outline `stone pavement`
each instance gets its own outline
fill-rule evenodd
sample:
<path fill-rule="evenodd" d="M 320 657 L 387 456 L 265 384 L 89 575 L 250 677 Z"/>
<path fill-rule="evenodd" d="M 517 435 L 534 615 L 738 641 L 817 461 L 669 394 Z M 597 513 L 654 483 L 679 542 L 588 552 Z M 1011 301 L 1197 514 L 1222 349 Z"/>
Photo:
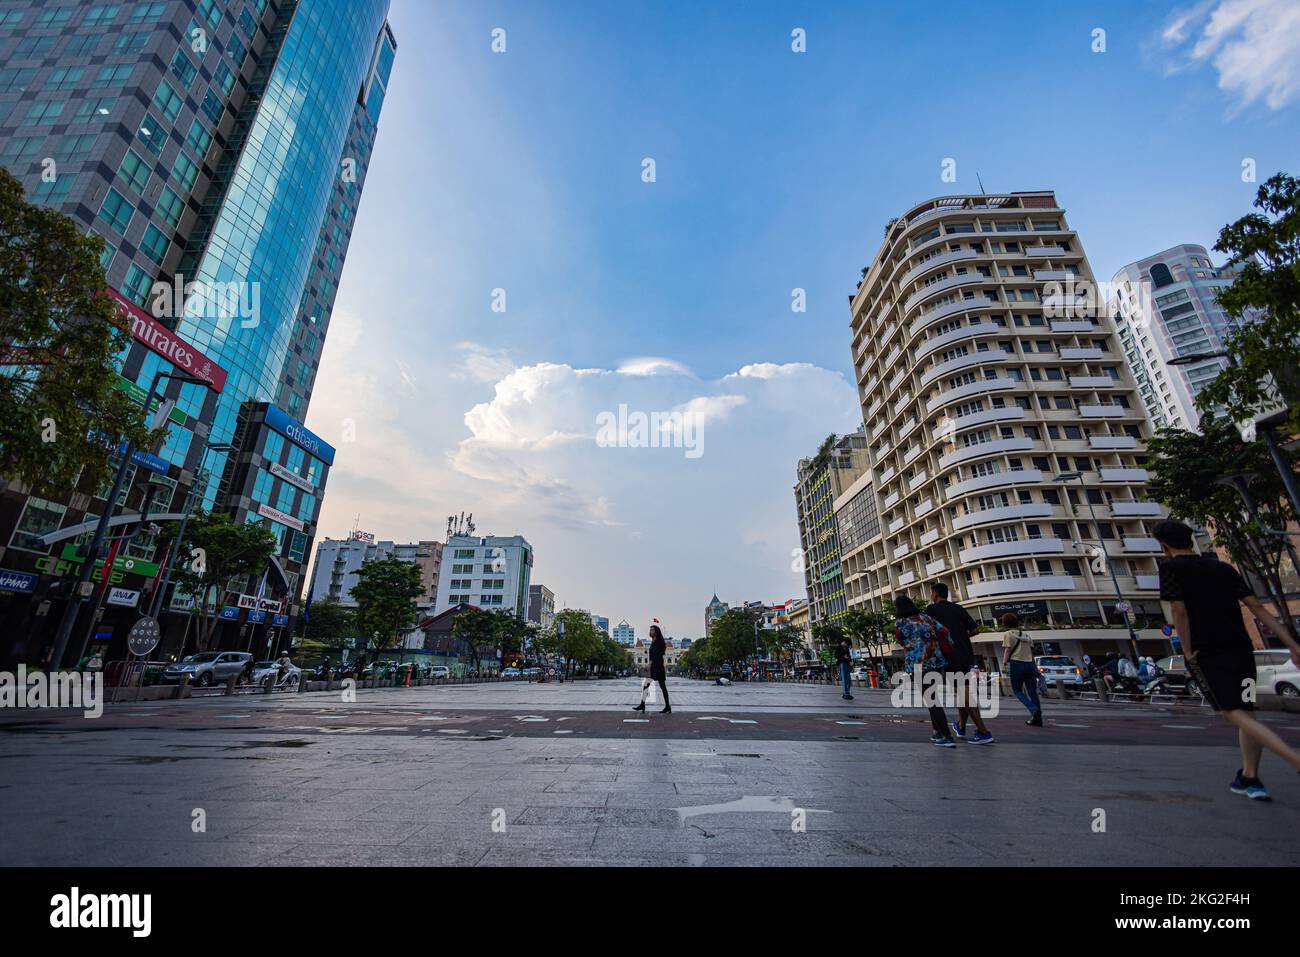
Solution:
<path fill-rule="evenodd" d="M 679 679 L 670 682 L 674 715 L 634 715 L 638 680 L 554 684 L 497 684 L 363 691 L 349 704 L 333 693 L 236 697 L 112 706 L 96 721 L 63 712 L 0 712 L 0 864 L 120 865 L 124 864 L 659 865 L 1172 865 L 1300 863 L 1300 780 L 1278 760 L 1266 757 L 1263 776 L 1275 795 L 1272 805 L 1255 804 L 1226 790 L 1237 763 L 1234 734 L 1201 709 L 1049 702 L 1047 729 L 1028 729 L 1015 701 L 992 724 L 998 744 L 942 750 L 929 745 L 925 712 L 893 709 L 884 692 L 861 692 L 848 703 L 830 686 L 740 684 L 727 688 Z M 1279 713 L 1268 718 L 1289 741 L 1300 742 L 1300 719 Z"/>

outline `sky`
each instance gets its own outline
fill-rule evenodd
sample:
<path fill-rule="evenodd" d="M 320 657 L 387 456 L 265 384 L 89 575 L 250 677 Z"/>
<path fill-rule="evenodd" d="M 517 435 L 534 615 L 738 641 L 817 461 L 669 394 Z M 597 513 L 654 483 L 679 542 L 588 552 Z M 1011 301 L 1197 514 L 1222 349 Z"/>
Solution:
<path fill-rule="evenodd" d="M 1249 211 L 1259 179 L 1300 166 L 1300 0 L 1208 0 L 1199 4 L 990 2 L 874 3 L 392 0 L 397 58 L 306 425 L 337 446 L 317 537 L 345 537 L 356 524 L 384 540 L 443 539 L 448 515 L 472 511 L 478 534 L 524 535 L 536 549 L 532 580 L 554 590 L 559 604 L 631 622 L 642 636 L 655 617 L 673 637 L 699 637 L 709 599 L 783 601 L 803 594 L 793 490 L 797 460 L 862 422 L 851 370 L 848 298 L 895 215 L 939 195 L 1054 189 L 1099 276 L 1181 242 L 1212 246 L 1220 227 Z M 683 429 L 602 431 L 623 405 L 633 415 L 684 413 Z M 955 160 L 956 182 L 941 180 L 945 160 Z"/>

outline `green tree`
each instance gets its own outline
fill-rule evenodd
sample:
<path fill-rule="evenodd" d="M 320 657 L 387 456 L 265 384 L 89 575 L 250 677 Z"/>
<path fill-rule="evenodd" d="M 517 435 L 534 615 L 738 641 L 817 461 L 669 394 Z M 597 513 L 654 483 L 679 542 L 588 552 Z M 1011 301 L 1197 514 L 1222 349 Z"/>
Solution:
<path fill-rule="evenodd" d="M 1287 434 L 1300 433 L 1300 180 L 1279 172 L 1259 187 L 1254 204 L 1257 210 L 1222 228 L 1215 249 L 1229 255 L 1229 265 L 1240 269 L 1233 283 L 1219 293 L 1219 302 L 1236 323 L 1225 339 L 1225 349 L 1236 359 L 1236 365 L 1224 370 L 1197 395 L 1197 405 L 1205 415 L 1221 406 L 1234 421 L 1250 418 L 1254 410 L 1269 399 L 1267 392 L 1270 377 L 1290 405 Z"/>
<path fill-rule="evenodd" d="M 1285 495 L 1281 479 L 1267 450 L 1259 443 L 1244 443 L 1235 428 L 1225 420 L 1202 419 L 1200 434 L 1172 428 L 1161 429 L 1148 443 L 1150 479 L 1147 489 L 1149 495 L 1166 506 L 1174 517 L 1207 529 L 1233 562 L 1263 586 L 1283 622 L 1290 622 L 1284 598 L 1287 590 L 1282 580 L 1282 562 L 1287 538 L 1279 533 L 1294 516 Z M 1251 476 L 1248 488 L 1259 518 L 1251 518 L 1239 493 L 1218 480 L 1231 476 Z"/>
<path fill-rule="evenodd" d="M 260 523 L 235 523 L 228 514 L 220 512 L 204 512 L 191 516 L 173 574 L 178 587 L 195 597 L 194 617 L 197 651 L 207 651 L 217 618 L 218 607 L 224 599 L 229 582 L 263 574 L 276 546 L 276 539 L 269 529 Z"/>
<path fill-rule="evenodd" d="M 151 448 L 163 432 L 151 433 L 145 425 L 146 411 L 119 389 L 115 358 L 130 342 L 129 325 L 108 294 L 100 259 L 104 243 L 58 211 L 25 202 L 21 182 L 0 166 L 0 407 L 0 476 L 22 482 L 39 493 L 72 489 L 79 475 L 99 485 L 110 479 L 109 454 L 123 439 L 140 448 Z"/>
<path fill-rule="evenodd" d="M 877 611 L 858 608 L 850 609 L 842 619 L 843 628 L 851 642 L 863 646 L 879 669 L 884 670 L 884 659 L 895 633 L 895 617 L 891 601 L 885 610 Z"/>
<path fill-rule="evenodd" d="M 711 626 L 709 638 L 709 649 L 716 665 L 729 664 L 733 670 L 743 670 L 746 662 L 757 653 L 761 642 L 756 615 L 743 608 L 732 608 L 722 614 Z"/>
<path fill-rule="evenodd" d="M 511 609 L 494 613 L 495 623 L 495 631 L 492 645 L 503 663 L 512 655 L 524 652 L 529 644 L 536 628 L 534 624 L 519 616 Z"/>
<path fill-rule="evenodd" d="M 329 596 L 312 604 L 308 619 L 303 626 L 303 638 L 300 648 L 303 654 L 314 653 L 325 650 L 342 648 L 346 640 L 357 635 L 356 611 L 345 606 L 335 597 Z"/>
<path fill-rule="evenodd" d="M 415 563 L 396 558 L 386 558 L 364 562 L 357 571 L 358 581 L 350 592 L 357 603 L 356 622 L 360 632 L 377 652 L 395 643 L 414 625 L 417 615 L 417 599 L 425 592 L 420 568 Z"/>
<path fill-rule="evenodd" d="M 601 633 L 593 625 L 589 614 L 580 610 L 565 609 L 556 615 L 555 626 L 559 647 L 558 653 L 567 673 L 572 674 L 574 663 L 589 663 L 599 655 Z M 559 626 L 563 622 L 563 634 L 558 636 Z"/>
<path fill-rule="evenodd" d="M 457 613 L 453 620 L 453 635 L 465 648 L 465 654 L 474 661 L 474 671 L 479 671 L 483 651 L 496 647 L 498 636 L 498 624 L 497 617 L 494 613 L 475 607 L 467 607 Z"/>

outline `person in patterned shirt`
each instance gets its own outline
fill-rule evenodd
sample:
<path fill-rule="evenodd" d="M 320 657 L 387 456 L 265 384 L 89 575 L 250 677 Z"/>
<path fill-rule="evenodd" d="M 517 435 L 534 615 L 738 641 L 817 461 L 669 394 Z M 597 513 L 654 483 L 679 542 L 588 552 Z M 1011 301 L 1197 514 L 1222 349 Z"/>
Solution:
<path fill-rule="evenodd" d="M 936 671 L 941 677 L 948 664 L 943 648 L 952 646 L 947 628 L 930 616 L 921 612 L 909 597 L 903 596 L 895 600 L 896 622 L 895 639 L 906 652 L 906 669 L 912 675 L 919 666 L 923 676 Z M 937 746 L 950 748 L 955 746 L 944 708 L 937 705 L 928 709 L 934 730 L 930 740 Z"/>

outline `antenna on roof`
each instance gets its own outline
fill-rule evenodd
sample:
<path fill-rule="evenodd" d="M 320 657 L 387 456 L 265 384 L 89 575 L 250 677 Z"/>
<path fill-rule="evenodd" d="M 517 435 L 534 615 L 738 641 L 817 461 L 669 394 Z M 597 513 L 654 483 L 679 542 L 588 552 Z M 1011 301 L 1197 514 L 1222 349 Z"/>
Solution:
<path fill-rule="evenodd" d="M 981 179 L 977 171 L 976 175 L 979 188 L 982 195 L 986 193 L 985 187 L 983 185 Z"/>

